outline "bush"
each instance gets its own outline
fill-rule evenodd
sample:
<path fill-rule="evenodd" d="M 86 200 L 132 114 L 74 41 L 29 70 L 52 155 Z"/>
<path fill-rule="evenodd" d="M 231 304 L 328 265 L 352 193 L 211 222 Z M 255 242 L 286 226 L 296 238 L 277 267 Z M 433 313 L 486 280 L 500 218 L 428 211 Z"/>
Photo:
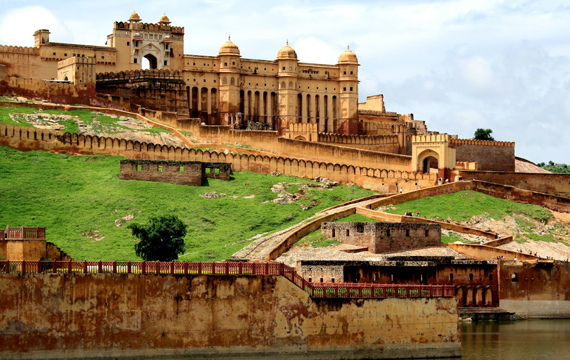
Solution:
<path fill-rule="evenodd" d="M 132 223 L 127 227 L 132 230 L 132 235 L 136 237 L 140 240 L 135 246 L 136 255 L 141 257 L 146 261 L 172 261 L 178 259 L 178 255 L 183 253 L 185 248 L 184 241 L 188 227 L 176 215 L 167 215 L 169 216 L 151 217 L 148 224 L 142 225 L 136 223 Z"/>

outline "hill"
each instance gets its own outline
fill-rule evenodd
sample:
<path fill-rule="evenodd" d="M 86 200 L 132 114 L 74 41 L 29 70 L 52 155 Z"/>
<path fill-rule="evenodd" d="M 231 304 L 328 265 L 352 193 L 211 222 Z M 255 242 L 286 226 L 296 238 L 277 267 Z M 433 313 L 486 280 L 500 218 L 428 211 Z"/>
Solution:
<path fill-rule="evenodd" d="M 286 228 L 330 206 L 373 193 L 356 186 L 343 185 L 328 189 L 320 187 L 308 187 L 302 185 L 316 182 L 292 177 L 263 175 L 250 172 L 234 173 L 232 181 L 210 180 L 200 188 L 161 183 L 119 180 L 119 156 L 76 156 L 38 152 L 21 152 L 0 146 L 0 167 L 3 171 L 0 186 L 0 224 L 15 226 L 46 226 L 48 240 L 55 243 L 75 259 L 102 260 L 140 260 L 134 253 L 134 239 L 125 225 L 128 221 L 145 222 L 152 215 L 175 213 L 190 227 L 186 239 L 187 252 L 180 260 L 197 261 L 224 260 L 250 242 L 241 242 L 256 235 Z M 274 203 L 279 193 L 295 193 L 302 198 L 293 203 L 281 205 Z M 213 200 L 199 196 L 211 192 L 223 193 L 227 195 Z"/>

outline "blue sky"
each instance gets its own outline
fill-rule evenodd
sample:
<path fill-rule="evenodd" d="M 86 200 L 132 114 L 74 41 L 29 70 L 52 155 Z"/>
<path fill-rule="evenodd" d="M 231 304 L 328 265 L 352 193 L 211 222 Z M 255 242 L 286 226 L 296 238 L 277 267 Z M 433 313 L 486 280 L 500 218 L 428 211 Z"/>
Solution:
<path fill-rule="evenodd" d="M 426 121 L 429 129 L 470 138 L 478 127 L 491 128 L 496 140 L 516 141 L 516 155 L 536 162 L 547 161 L 570 163 L 570 20 L 570 4 L 566 1 L 498 1 L 482 0 L 434 1 L 256 1 L 214 0 L 192 1 L 173 0 L 169 1 L 23 1 L 0 1 L 0 44 L 33 46 L 33 31 L 42 28 L 51 29 L 51 41 L 103 45 L 114 21 L 126 20 L 135 9 L 145 22 L 156 22 L 165 12 L 174 25 L 185 27 L 185 54 L 215 55 L 229 35 L 240 48 L 242 56 L 248 58 L 273 59 L 287 40 L 296 50 L 300 61 L 334 64 L 347 45 L 357 54 L 360 64 L 360 97 L 384 93 L 387 110 L 414 114 L 416 119 Z"/>

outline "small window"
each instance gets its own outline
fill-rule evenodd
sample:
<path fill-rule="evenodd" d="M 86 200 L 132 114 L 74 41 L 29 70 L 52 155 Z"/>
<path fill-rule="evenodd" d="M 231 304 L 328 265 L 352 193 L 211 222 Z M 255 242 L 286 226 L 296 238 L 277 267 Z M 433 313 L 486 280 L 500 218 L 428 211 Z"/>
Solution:
<path fill-rule="evenodd" d="M 292 70 L 292 67 L 289 67 L 289 70 Z"/>
<path fill-rule="evenodd" d="M 134 62 L 135 64 L 139 61 L 138 60 L 137 58 L 134 58 Z"/>
<path fill-rule="evenodd" d="M 335 229 L 332 229 L 332 238 L 335 238 Z"/>
<path fill-rule="evenodd" d="M 350 232 L 348 228 L 346 231 L 346 235 L 347 237 L 350 236 Z"/>
<path fill-rule="evenodd" d="M 350 91 L 352 92 L 353 91 L 353 87 L 350 87 Z"/>
<path fill-rule="evenodd" d="M 180 166 L 179 172 L 182 173 L 184 173 L 184 167 L 182 166 Z"/>
<path fill-rule="evenodd" d="M 225 64 L 224 62 L 224 66 L 227 67 L 228 65 L 227 61 Z"/>
<path fill-rule="evenodd" d="M 56 54 L 56 52 L 53 52 L 54 57 Z"/>
<path fill-rule="evenodd" d="M 351 76 L 353 73 L 353 71 L 350 71 Z"/>
<path fill-rule="evenodd" d="M 311 282 L 312 282 L 312 278 L 309 278 L 308 281 Z"/>
<path fill-rule="evenodd" d="M 389 237 L 390 235 L 390 229 L 387 229 L 386 232 L 386 236 Z"/>
<path fill-rule="evenodd" d="M 356 232 L 359 233 L 363 233 L 364 231 L 364 224 L 362 223 L 357 223 L 356 226 Z"/>
<path fill-rule="evenodd" d="M 158 172 L 162 172 L 163 171 L 163 167 L 162 166 L 158 166 Z"/>
<path fill-rule="evenodd" d="M 428 237 L 429 235 L 429 231 L 427 228 L 425 231 L 425 237 Z"/>
<path fill-rule="evenodd" d="M 214 170 L 214 174 L 217 175 L 219 175 L 220 171 L 220 169 L 219 168 L 215 168 Z"/>
<path fill-rule="evenodd" d="M 101 55 L 101 59 L 104 59 L 106 57 L 102 56 Z"/>
<path fill-rule="evenodd" d="M 344 71 L 344 75 L 346 75 L 346 71 Z"/>
<path fill-rule="evenodd" d="M 410 235 L 410 230 L 408 229 L 406 229 L 406 237 L 409 237 Z"/>
<path fill-rule="evenodd" d="M 64 56 L 67 57 L 67 53 L 64 53 Z"/>
<path fill-rule="evenodd" d="M 211 170 L 210 168 L 206 168 L 205 170 L 205 174 L 210 174 Z"/>
<path fill-rule="evenodd" d="M 378 280 L 378 273 L 375 273 L 374 276 L 374 281 L 377 282 Z"/>
<path fill-rule="evenodd" d="M 137 171 L 142 171 L 142 165 L 137 165 Z"/>
<path fill-rule="evenodd" d="M 135 47 L 138 47 L 138 42 L 135 41 L 134 44 Z"/>
<path fill-rule="evenodd" d="M 167 60 L 165 60 L 164 63 L 165 66 L 167 66 Z"/>
<path fill-rule="evenodd" d="M 489 281 L 492 281 L 493 279 L 493 274 L 489 274 L 488 277 Z"/>
<path fill-rule="evenodd" d="M 331 278 L 331 282 L 334 283 L 335 283 L 335 278 Z"/>
<path fill-rule="evenodd" d="M 512 282 L 516 282 L 520 281 L 518 279 L 518 273 L 513 273 L 511 276 L 511 277 Z"/>
<path fill-rule="evenodd" d="M 232 65 L 235 66 L 235 62 L 232 62 Z"/>
<path fill-rule="evenodd" d="M 449 281 L 453 281 L 454 277 L 455 276 L 451 273 L 450 275 L 449 273 Z"/>
<path fill-rule="evenodd" d="M 473 275 L 471 272 L 469 275 L 469 281 L 473 281 L 474 276 Z"/>
<path fill-rule="evenodd" d="M 165 44 L 165 50 L 168 50 L 169 49 L 169 45 L 167 44 Z"/>
<path fill-rule="evenodd" d="M 127 42 L 127 46 L 130 46 L 130 42 Z"/>
<path fill-rule="evenodd" d="M 323 283 L 324 282 L 322 277 L 321 279 L 320 277 L 320 283 Z"/>
<path fill-rule="evenodd" d="M 343 91 L 346 91 L 346 87 L 343 87 Z"/>
<path fill-rule="evenodd" d="M 283 67 L 282 70 L 285 70 L 285 67 Z M 55 56 L 55 53 L 54 54 Z"/>

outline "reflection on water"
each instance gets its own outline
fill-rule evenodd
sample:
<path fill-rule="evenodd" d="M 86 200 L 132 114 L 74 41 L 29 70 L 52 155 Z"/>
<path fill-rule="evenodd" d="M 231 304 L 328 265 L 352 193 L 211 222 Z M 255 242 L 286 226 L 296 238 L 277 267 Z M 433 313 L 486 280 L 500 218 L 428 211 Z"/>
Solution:
<path fill-rule="evenodd" d="M 462 360 L 482 360 L 486 359 L 517 360 L 556 359 L 570 359 L 570 320 L 528 320 L 530 321 L 464 323 L 460 324 L 462 345 Z"/>

